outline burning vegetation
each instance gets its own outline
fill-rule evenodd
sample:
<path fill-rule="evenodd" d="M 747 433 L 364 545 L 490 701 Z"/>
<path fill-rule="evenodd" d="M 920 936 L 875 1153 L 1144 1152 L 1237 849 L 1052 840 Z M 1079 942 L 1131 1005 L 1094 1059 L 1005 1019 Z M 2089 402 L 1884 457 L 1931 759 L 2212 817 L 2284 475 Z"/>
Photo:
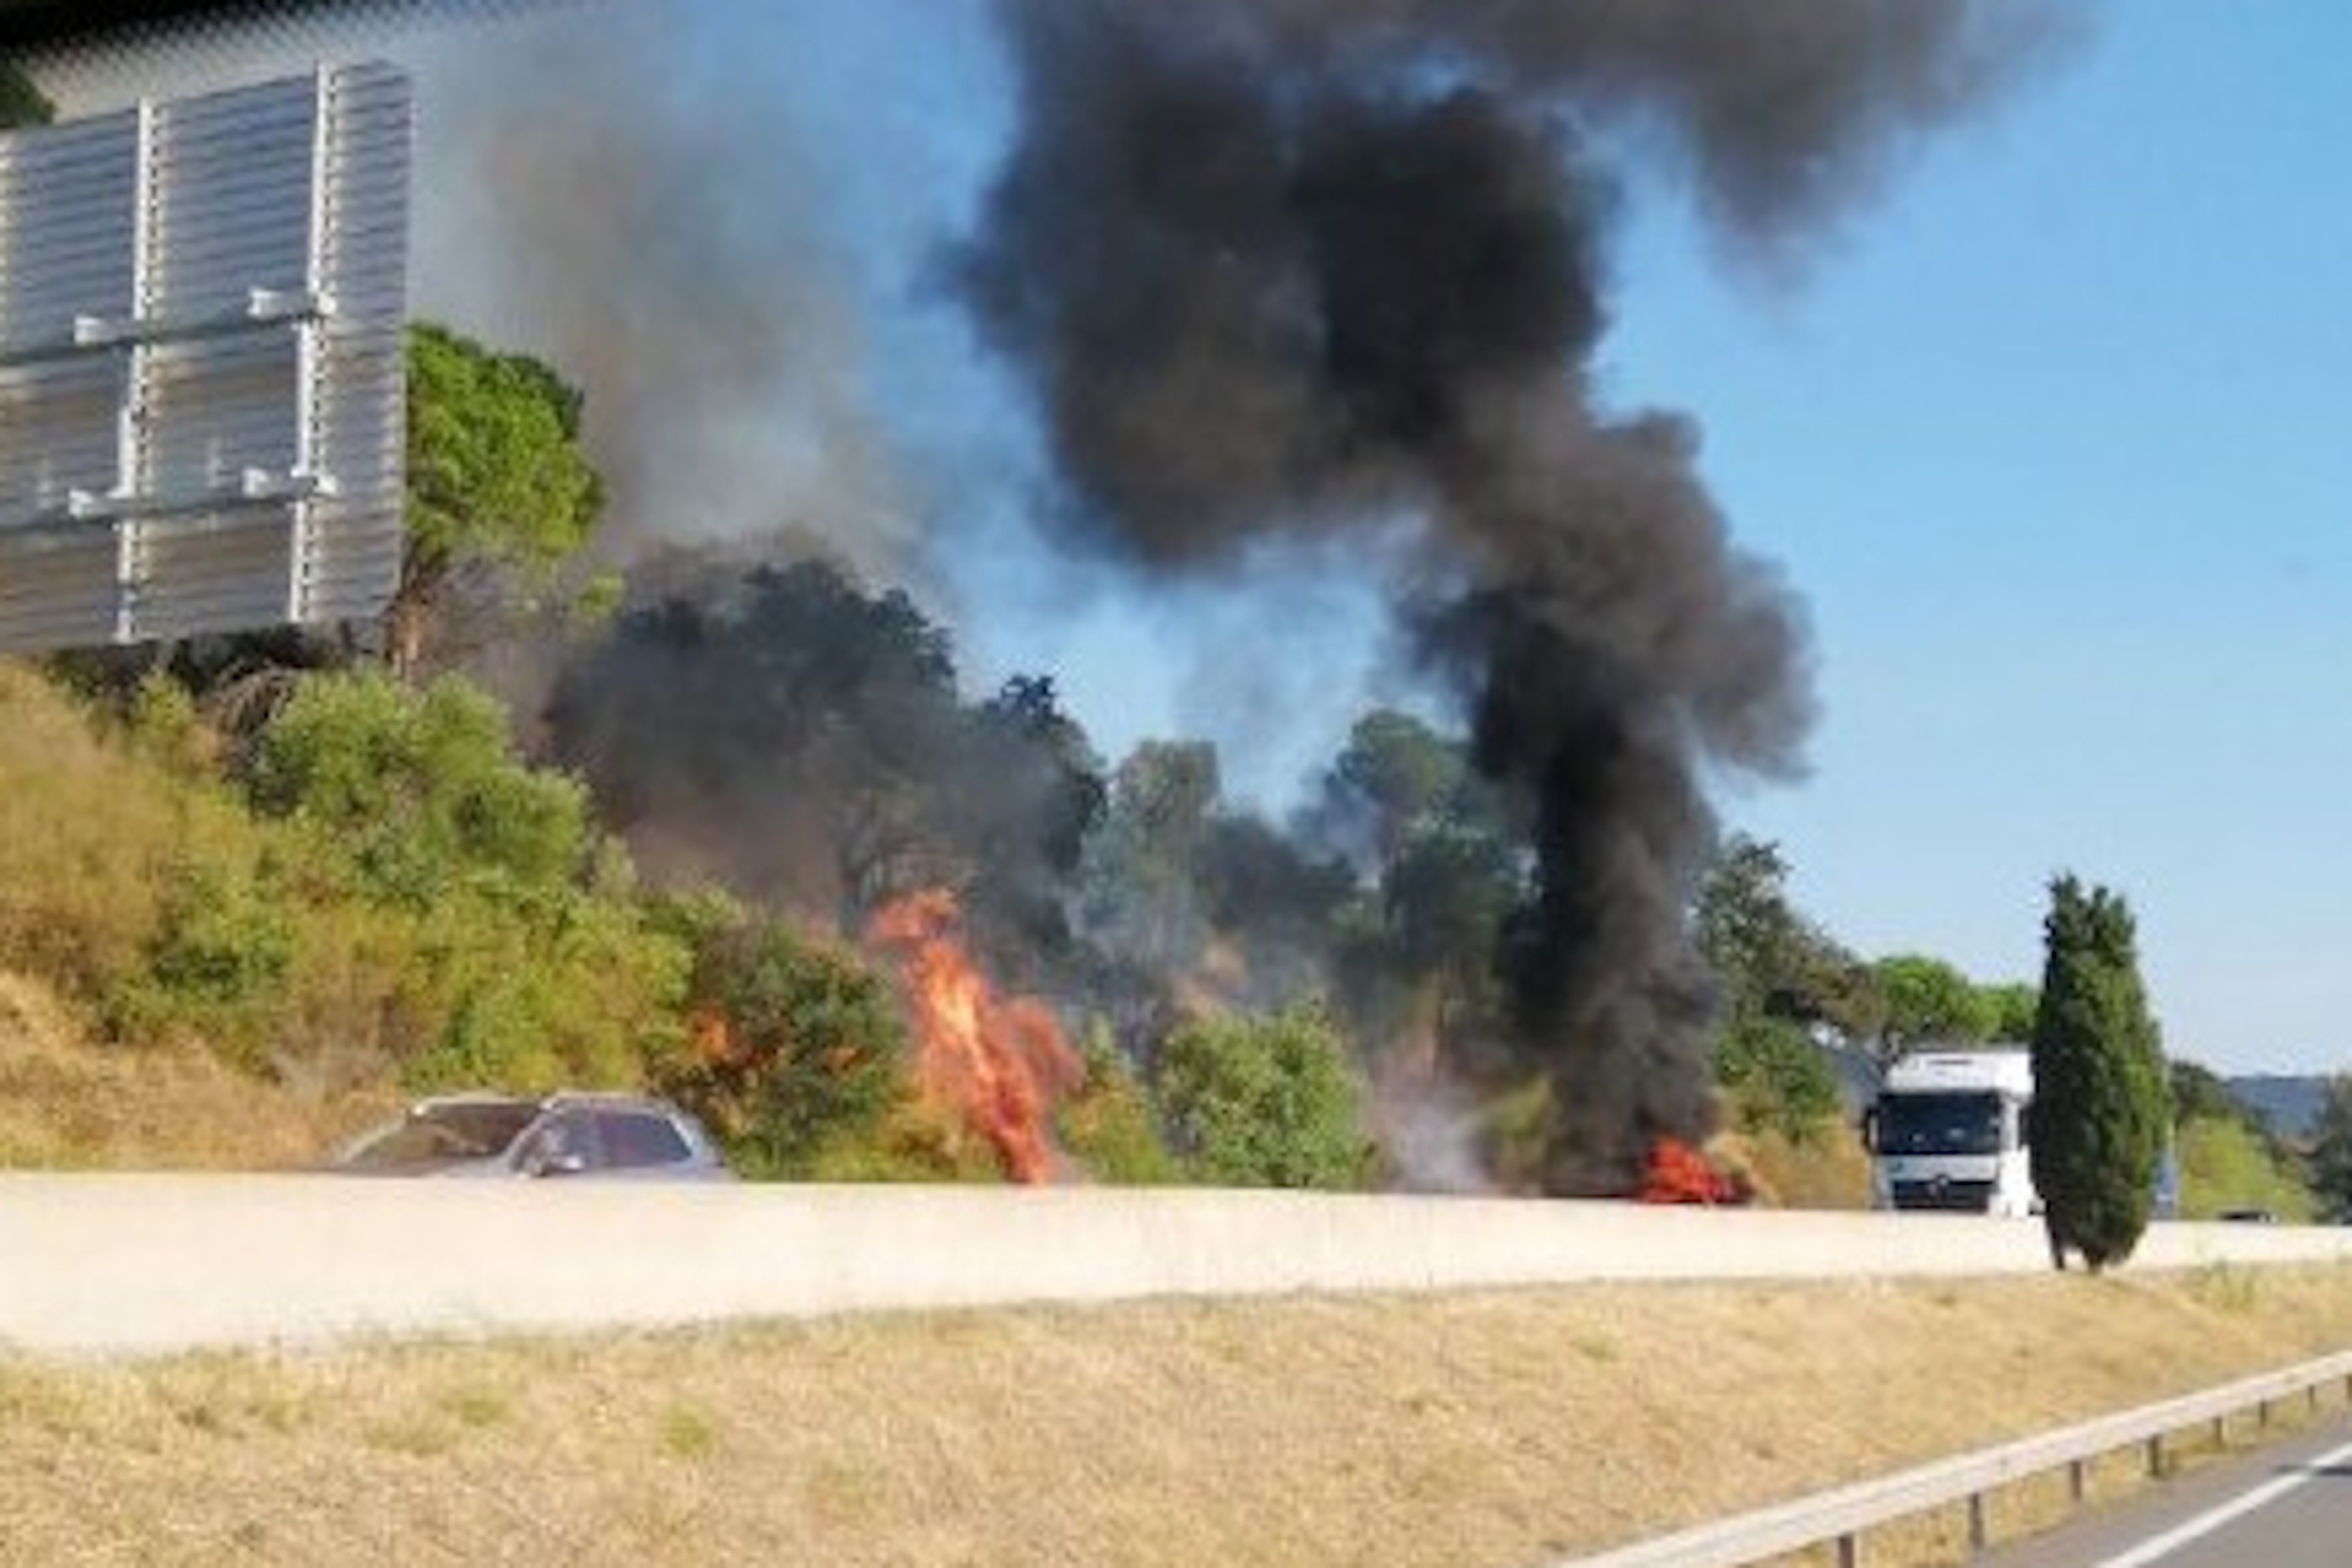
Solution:
<path fill-rule="evenodd" d="M 1000 997 L 959 938 L 960 915 L 952 893 L 931 888 L 896 900 L 875 915 L 866 939 L 895 962 L 901 978 L 916 1047 L 916 1076 L 923 1094 L 994 1148 L 1007 1176 L 1031 1184 L 1053 1179 L 1058 1169 L 1050 1118 L 1057 1102 L 1080 1081 L 1083 1070 L 1051 1009 L 1034 997 Z"/>
<path fill-rule="evenodd" d="M 950 637 L 899 591 L 873 592 L 821 555 L 657 549 L 638 564 L 631 601 L 602 637 L 568 653 L 547 707 L 547 739 L 657 878 L 704 879 L 869 940 L 901 967 L 925 1094 L 960 1109 L 1019 1180 L 1054 1174 L 1053 1107 L 1080 1076 L 1054 1013 L 1099 1021 L 1139 1072 L 1188 1018 L 1317 1001 L 1388 1104 L 1373 1124 L 1412 1130 L 1387 1155 L 1398 1181 L 1621 1195 L 1705 1188 L 1686 1154 L 1713 1131 L 1716 987 L 1693 942 L 1689 902 L 1717 832 L 1702 778 L 1793 772 L 1811 714 L 1803 616 L 1776 571 L 1738 548 L 1696 472 L 1697 431 L 1678 414 L 1607 406 L 1591 366 L 1609 325 L 1611 247 L 1629 191 L 1663 166 L 1738 252 L 1777 275 L 1870 190 L 1912 140 L 1993 93 L 2050 36 L 2044 10 L 1948 0 L 1668 0 L 1563 5 L 1524 0 L 1205 0 L 1183 5 L 1009 0 L 996 8 L 1018 92 L 1011 143 L 968 232 L 944 248 L 950 297 L 1029 396 L 1053 468 L 1039 510 L 1066 546 L 1144 586 L 1234 572 L 1266 551 L 1332 542 L 1375 576 L 1435 719 L 1368 712 L 1298 812 L 1275 822 L 1224 801 L 1213 749 L 1163 741 L 1108 765 L 1041 676 L 973 702 L 959 690 Z M 655 493 L 625 488 L 629 538 L 662 536 Z M 657 114 L 629 171 L 661 168 Z"/>

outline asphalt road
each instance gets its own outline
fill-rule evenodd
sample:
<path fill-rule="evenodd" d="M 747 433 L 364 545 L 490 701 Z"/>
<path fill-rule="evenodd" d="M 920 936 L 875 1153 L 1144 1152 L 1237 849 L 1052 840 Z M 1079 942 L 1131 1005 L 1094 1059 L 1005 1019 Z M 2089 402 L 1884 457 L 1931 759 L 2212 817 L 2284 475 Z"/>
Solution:
<path fill-rule="evenodd" d="M 2352 1417 L 2339 1417 L 2290 1440 L 2263 1446 L 2235 1458 L 2212 1462 L 2116 1508 L 2099 1510 L 2024 1543 L 1977 1559 L 1977 1568 L 2346 1568 L 2352 1563 Z"/>

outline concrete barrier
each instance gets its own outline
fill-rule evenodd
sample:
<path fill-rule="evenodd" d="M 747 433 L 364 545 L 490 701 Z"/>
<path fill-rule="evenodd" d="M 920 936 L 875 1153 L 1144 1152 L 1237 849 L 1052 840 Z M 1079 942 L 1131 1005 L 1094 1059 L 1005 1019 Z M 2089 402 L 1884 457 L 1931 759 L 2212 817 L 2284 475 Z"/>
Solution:
<path fill-rule="evenodd" d="M 1964 1216 L 1704 1210 L 1621 1204 L 1161 1189 L 691 1185 L 366 1180 L 327 1176 L 0 1175 L 0 1346 L 47 1352 L 145 1352 L 214 1345 L 312 1342 L 342 1337 L 644 1326 L 906 1309 L 1309 1291 L 1415 1290 L 1588 1281 L 1991 1274 L 2048 1268 L 2040 1225 Z M 2132 1268 L 2326 1260 L 2352 1258 L 2352 1229 L 2174 1224 L 2151 1228 Z"/>

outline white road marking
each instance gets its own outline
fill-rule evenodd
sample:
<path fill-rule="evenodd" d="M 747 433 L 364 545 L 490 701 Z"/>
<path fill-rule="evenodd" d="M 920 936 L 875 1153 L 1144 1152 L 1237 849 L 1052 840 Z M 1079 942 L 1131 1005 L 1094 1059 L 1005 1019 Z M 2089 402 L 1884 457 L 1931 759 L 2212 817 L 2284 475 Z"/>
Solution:
<path fill-rule="evenodd" d="M 2290 1474 L 2281 1476 L 2100 1564 L 2095 1568 L 2142 1568 L 2296 1489 L 2332 1468 L 2352 1461 L 2352 1444 L 2347 1444 L 2315 1458 Z"/>

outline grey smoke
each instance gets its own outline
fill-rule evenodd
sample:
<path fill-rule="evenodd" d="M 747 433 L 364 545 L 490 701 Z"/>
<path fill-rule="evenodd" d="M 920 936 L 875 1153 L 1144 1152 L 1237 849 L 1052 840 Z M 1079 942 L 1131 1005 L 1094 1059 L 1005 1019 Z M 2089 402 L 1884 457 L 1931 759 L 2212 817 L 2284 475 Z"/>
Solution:
<path fill-rule="evenodd" d="M 1595 405 L 1582 369 L 1608 327 L 1607 251 L 1628 179 L 1660 167 L 1685 180 L 1723 238 L 1779 269 L 1869 195 L 1917 136 L 1974 106 L 2043 53 L 2061 30 L 2042 6 L 1864 0 L 1195 0 L 1184 5 L 1008 0 L 999 9 L 1021 83 L 1016 143 L 954 266 L 986 341 L 1027 379 L 1063 485 L 1055 516 L 1065 539 L 1150 574 L 1228 568 L 1269 536 L 1391 535 L 1400 510 L 1421 518 L 1419 546 L 1397 584 L 1399 613 L 1469 718 L 1477 763 L 1537 826 L 1538 884 L 1497 958 L 1515 998 L 1515 1050 L 1555 1089 L 1546 1185 L 1559 1192 L 1623 1191 L 1655 1136 L 1703 1137 L 1712 1121 L 1705 1046 L 1713 999 L 1683 921 L 1689 881 L 1715 828 L 1697 779 L 1708 765 L 1780 775 L 1795 770 L 1811 711 L 1801 613 L 1773 573 L 1738 551 L 1693 470 L 1696 431 L 1670 415 L 1622 416 Z"/>
<path fill-rule="evenodd" d="M 425 165 L 436 174 L 419 194 L 419 252 L 425 305 L 497 342 L 538 353 L 586 389 L 587 443 L 609 482 L 611 546 L 628 555 L 656 545 L 800 528 L 821 536 L 829 552 L 878 576 L 901 570 L 914 539 L 911 510 L 866 384 L 867 348 L 851 265 L 830 240 L 821 154 L 761 50 L 691 52 L 677 41 L 679 20 L 667 0 L 555 7 L 543 16 L 450 36 L 418 61 Z"/>

